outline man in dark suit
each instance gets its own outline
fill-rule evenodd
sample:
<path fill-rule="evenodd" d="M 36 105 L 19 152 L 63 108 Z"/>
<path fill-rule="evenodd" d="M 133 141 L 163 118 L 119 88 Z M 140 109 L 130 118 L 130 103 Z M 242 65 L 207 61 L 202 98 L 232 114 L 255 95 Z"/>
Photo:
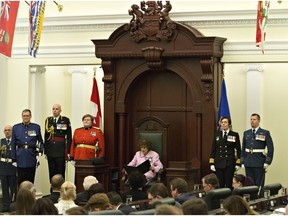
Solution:
<path fill-rule="evenodd" d="M 6 137 L 1 139 L 0 152 L 1 156 L 0 161 L 0 175 L 2 190 L 2 212 L 7 212 L 9 211 L 9 207 L 12 201 L 14 201 L 15 197 L 16 189 L 16 167 L 12 165 L 11 150 L 11 143 L 12 127 L 8 125 L 4 127 L 4 132 L 5 136 Z"/>
<path fill-rule="evenodd" d="M 272 139 L 269 131 L 259 127 L 260 121 L 260 115 L 253 113 L 250 119 L 251 129 L 249 129 L 244 132 L 243 139 L 241 157 L 241 164 L 245 166 L 246 175 L 252 178 L 255 184 L 259 187 L 263 188 L 265 180 L 265 173 L 268 167 L 272 162 L 274 151 L 274 147 Z M 265 152 L 265 148 L 267 148 L 268 152 Z"/>
<path fill-rule="evenodd" d="M 53 176 L 51 180 L 51 186 L 52 190 L 51 194 L 50 194 L 43 197 L 50 199 L 55 205 L 56 202 L 57 204 L 60 197 L 60 190 L 61 186 L 64 182 L 65 181 L 62 175 L 61 174 L 57 174 Z"/>
<path fill-rule="evenodd" d="M 48 117 L 45 121 L 45 138 L 44 142 L 45 154 L 47 156 L 49 171 L 49 177 L 50 181 L 55 174 L 61 174 L 65 180 L 65 172 L 66 164 L 65 160 L 68 160 L 68 155 L 70 151 L 70 147 L 72 138 L 71 126 L 69 118 L 60 115 L 62 110 L 60 104 L 54 104 L 52 108 L 52 112 L 53 116 Z"/>
<path fill-rule="evenodd" d="M 122 213 L 127 215 L 133 212 L 138 211 L 136 209 L 131 207 L 130 205 L 123 204 L 122 201 L 121 197 L 117 192 L 111 191 L 112 192 L 108 192 L 107 195 L 109 199 L 110 204 L 110 208 L 114 210 L 120 210 Z"/>
<path fill-rule="evenodd" d="M 239 134 L 233 131 L 229 128 L 231 124 L 231 119 L 227 117 L 222 117 L 220 121 L 221 123 L 221 131 L 217 131 L 215 136 L 213 140 L 212 146 L 209 163 L 210 163 L 210 169 L 215 172 L 218 178 L 220 187 L 222 188 L 227 187 L 232 189 L 232 183 L 235 170 L 239 169 L 241 164 L 240 163 L 241 147 L 240 143 Z"/>

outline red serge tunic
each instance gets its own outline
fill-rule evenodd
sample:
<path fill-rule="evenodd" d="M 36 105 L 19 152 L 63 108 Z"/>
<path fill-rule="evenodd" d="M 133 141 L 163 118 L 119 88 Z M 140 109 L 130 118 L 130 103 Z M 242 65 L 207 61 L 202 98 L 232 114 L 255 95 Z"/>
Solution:
<path fill-rule="evenodd" d="M 86 128 L 82 127 L 75 130 L 74 133 L 71 145 L 70 152 L 70 157 L 73 157 L 75 161 L 76 160 L 86 160 L 97 157 L 104 157 L 105 153 L 105 149 L 104 138 L 102 131 L 99 128 L 95 127 Z M 98 146 L 99 150 L 98 155 L 95 154 L 95 147 L 98 142 Z"/>

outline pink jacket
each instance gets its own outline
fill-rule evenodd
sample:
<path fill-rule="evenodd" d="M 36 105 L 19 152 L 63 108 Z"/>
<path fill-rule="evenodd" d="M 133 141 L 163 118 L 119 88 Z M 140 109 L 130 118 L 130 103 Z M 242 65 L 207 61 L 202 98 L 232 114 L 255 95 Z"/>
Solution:
<path fill-rule="evenodd" d="M 148 159 L 149 159 L 150 163 L 154 166 L 154 172 L 151 171 L 151 170 L 147 172 L 144 174 L 146 177 L 148 182 L 152 180 L 156 175 L 159 170 L 163 168 L 163 165 L 161 161 L 160 160 L 158 153 L 157 153 L 154 151 L 150 150 L 147 154 L 148 155 L 144 155 L 141 151 L 136 152 L 132 160 L 128 165 L 129 166 L 135 166 L 135 167 L 139 165 Z"/>

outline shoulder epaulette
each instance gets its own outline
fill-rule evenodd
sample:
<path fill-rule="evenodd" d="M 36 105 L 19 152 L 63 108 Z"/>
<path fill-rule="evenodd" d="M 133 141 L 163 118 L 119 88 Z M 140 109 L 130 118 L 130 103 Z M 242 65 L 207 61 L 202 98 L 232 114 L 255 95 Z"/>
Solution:
<path fill-rule="evenodd" d="M 92 128 L 99 130 L 101 129 L 98 127 L 92 126 Z"/>

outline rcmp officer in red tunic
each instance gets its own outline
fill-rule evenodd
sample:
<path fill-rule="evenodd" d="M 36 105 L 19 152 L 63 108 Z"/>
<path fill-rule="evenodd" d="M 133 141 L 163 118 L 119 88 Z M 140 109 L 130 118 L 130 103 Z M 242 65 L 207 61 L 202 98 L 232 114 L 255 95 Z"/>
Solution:
<path fill-rule="evenodd" d="M 22 112 L 22 118 L 23 122 L 18 124 L 14 125 L 12 130 L 11 149 L 11 157 L 14 164 L 17 163 L 18 185 L 20 185 L 23 181 L 27 180 L 34 183 L 35 172 L 38 165 L 38 161 L 37 159 L 43 152 L 43 142 L 40 125 L 30 122 L 31 118 L 31 111 L 28 109 L 24 109 Z"/>
<path fill-rule="evenodd" d="M 272 162 L 274 150 L 273 142 L 269 131 L 259 127 L 260 121 L 260 115 L 253 113 L 250 119 L 251 129 L 245 131 L 243 137 L 242 149 L 241 154 L 241 164 L 245 165 L 246 176 L 251 177 L 257 186 L 263 188 L 265 180 L 265 172 L 268 167 Z M 266 155 L 265 151 L 266 147 L 268 151 Z"/>
<path fill-rule="evenodd" d="M 66 160 L 68 160 L 68 154 L 69 154 L 72 137 L 71 126 L 69 118 L 60 115 L 62 110 L 60 104 L 54 104 L 52 108 L 52 112 L 53 116 L 48 117 L 45 121 L 45 141 L 44 146 L 45 150 L 44 152 L 47 157 L 49 169 L 49 174 L 50 180 L 56 174 L 61 174 L 65 179 L 65 174 Z"/>
<path fill-rule="evenodd" d="M 11 150 L 11 143 L 12 127 L 9 125 L 5 125 L 4 130 L 5 138 L 1 138 L 0 153 L 0 175 L 2 191 L 2 212 L 8 212 L 10 207 L 11 201 L 15 201 L 16 187 L 16 167 L 12 165 Z"/>
<path fill-rule="evenodd" d="M 235 170 L 237 171 L 240 167 L 240 162 L 241 148 L 240 143 L 239 134 L 229 129 L 229 127 L 231 124 L 231 119 L 227 117 L 222 117 L 220 123 L 221 121 L 221 127 L 222 131 L 218 131 L 215 136 L 213 141 L 212 146 L 210 157 L 210 169 L 215 172 L 217 177 L 218 177 L 220 188 L 227 187 L 232 189 L 232 183 Z"/>
<path fill-rule="evenodd" d="M 87 114 L 82 117 L 82 120 L 84 127 L 79 128 L 75 130 L 73 137 L 71 146 L 70 153 L 71 160 L 87 160 L 93 158 L 103 158 L 105 154 L 105 150 L 104 137 L 102 132 L 100 128 L 94 127 L 92 125 L 94 118 L 89 114 Z"/>

